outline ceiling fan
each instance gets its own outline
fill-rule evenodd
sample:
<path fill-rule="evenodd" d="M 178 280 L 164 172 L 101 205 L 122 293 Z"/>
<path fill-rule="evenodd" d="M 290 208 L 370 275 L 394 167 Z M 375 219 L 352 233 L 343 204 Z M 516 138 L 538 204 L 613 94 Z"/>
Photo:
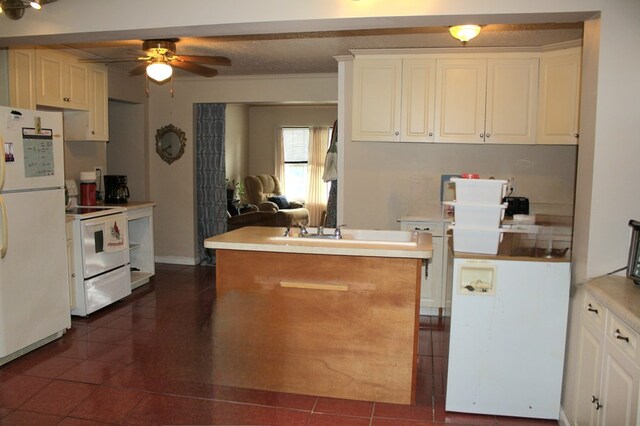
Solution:
<path fill-rule="evenodd" d="M 231 62 L 229 58 L 218 56 L 194 55 L 176 55 L 176 43 L 180 39 L 159 39 L 157 40 L 147 40 L 143 41 L 142 50 L 137 57 L 118 59 L 82 60 L 82 62 L 107 63 L 124 62 L 141 62 L 129 72 L 130 76 L 140 75 L 146 72 L 148 77 L 156 81 L 161 82 L 172 76 L 172 67 L 191 72 L 204 77 L 212 77 L 218 74 L 217 70 L 200 64 L 211 65 L 230 66 Z"/>
<path fill-rule="evenodd" d="M 23 17 L 26 9 L 30 8 L 37 9 L 41 9 L 42 5 L 43 5 L 57 1 L 58 0 L 33 0 L 29 1 L 25 0 L 0 0 L 0 13 L 4 12 L 7 17 L 12 20 L 17 20 Z"/>

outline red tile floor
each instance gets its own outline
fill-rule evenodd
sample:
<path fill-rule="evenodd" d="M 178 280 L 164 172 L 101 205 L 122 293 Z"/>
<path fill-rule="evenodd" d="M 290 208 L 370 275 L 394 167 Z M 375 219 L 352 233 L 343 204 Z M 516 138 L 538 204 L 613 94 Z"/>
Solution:
<path fill-rule="evenodd" d="M 346 400 L 215 386 L 209 378 L 211 345 L 211 313 L 215 303 L 214 268 L 158 264 L 151 283 L 135 290 L 131 296 L 86 318 L 73 318 L 72 327 L 64 337 L 0 367 L 0 425 L 22 425 L 179 424 L 272 425 L 392 425 L 414 426 L 443 424 L 460 425 L 558 425 L 556 421 L 544 421 L 444 412 L 444 399 L 446 378 L 448 323 L 435 317 L 421 317 L 417 404 L 413 406 Z"/>

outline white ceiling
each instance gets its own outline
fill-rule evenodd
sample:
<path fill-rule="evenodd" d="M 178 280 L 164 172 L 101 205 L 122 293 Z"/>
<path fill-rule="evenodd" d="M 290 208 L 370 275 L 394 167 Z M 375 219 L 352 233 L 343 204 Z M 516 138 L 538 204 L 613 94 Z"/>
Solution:
<path fill-rule="evenodd" d="M 450 36 L 446 27 L 422 27 L 414 28 L 382 29 L 322 32 L 305 32 L 277 34 L 225 36 L 209 37 L 183 37 L 177 43 L 177 54 L 227 56 L 233 64 L 229 67 L 216 67 L 221 75 L 250 75 L 316 73 L 337 73 L 337 63 L 333 56 L 348 54 L 350 49 L 399 48 L 462 48 L 460 43 Z M 468 47 L 534 47 L 582 39 L 582 22 L 577 23 L 510 25 L 485 25 L 479 36 L 469 42 Z M 79 51 L 91 58 L 110 59 L 132 58 L 141 53 L 142 40 L 131 39 L 102 42 L 67 44 L 63 46 Z M 110 68 L 128 70 L 135 66 L 135 62 L 111 63 Z M 178 78 L 192 74 L 181 71 L 174 74 Z"/>

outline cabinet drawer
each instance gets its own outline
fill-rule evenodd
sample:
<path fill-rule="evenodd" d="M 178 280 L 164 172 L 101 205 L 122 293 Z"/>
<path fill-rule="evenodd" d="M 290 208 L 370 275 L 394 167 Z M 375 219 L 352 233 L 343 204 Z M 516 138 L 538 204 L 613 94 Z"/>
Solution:
<path fill-rule="evenodd" d="M 634 331 L 614 314 L 609 311 L 609 315 L 607 324 L 607 338 L 624 353 L 630 357 L 636 364 L 640 364 L 640 353 L 638 350 L 638 334 Z"/>
<path fill-rule="evenodd" d="M 599 330 L 604 332 L 605 320 L 605 309 L 603 305 L 594 298 L 588 291 L 585 295 L 583 302 L 583 313 L 584 317 L 589 318 L 596 325 Z"/>
<path fill-rule="evenodd" d="M 410 231 L 420 231 L 427 232 L 431 233 L 433 237 L 443 237 L 443 222 L 435 222 L 413 221 L 401 221 L 401 230 Z"/>

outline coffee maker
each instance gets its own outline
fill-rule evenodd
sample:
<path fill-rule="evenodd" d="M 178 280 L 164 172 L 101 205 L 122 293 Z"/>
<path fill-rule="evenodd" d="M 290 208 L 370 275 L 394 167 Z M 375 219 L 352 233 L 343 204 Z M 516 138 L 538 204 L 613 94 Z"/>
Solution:
<path fill-rule="evenodd" d="M 127 204 L 129 196 L 129 190 L 127 186 L 127 175 L 104 175 L 105 195 L 105 203 L 110 204 Z"/>

